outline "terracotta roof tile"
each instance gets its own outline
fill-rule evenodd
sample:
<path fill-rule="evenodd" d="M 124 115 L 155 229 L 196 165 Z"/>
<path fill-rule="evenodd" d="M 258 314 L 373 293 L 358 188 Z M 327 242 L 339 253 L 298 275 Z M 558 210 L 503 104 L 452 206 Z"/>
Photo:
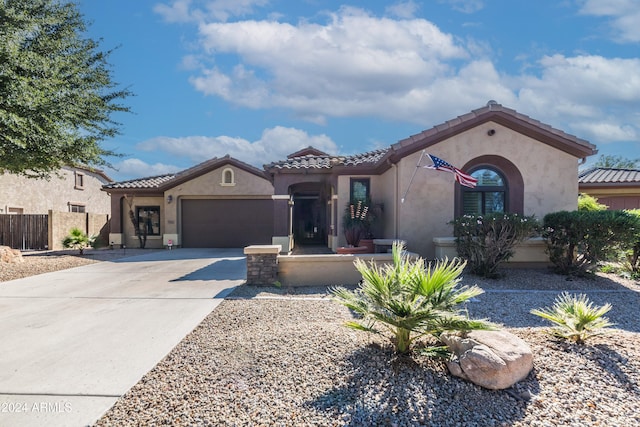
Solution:
<path fill-rule="evenodd" d="M 266 168 L 287 169 L 329 169 L 335 166 L 355 166 L 365 164 L 376 164 L 386 153 L 390 149 L 386 148 L 365 153 L 347 156 L 315 155 L 308 155 L 289 158 L 285 160 L 274 162 L 265 166 Z"/>
<path fill-rule="evenodd" d="M 112 183 L 103 186 L 104 189 L 153 189 L 157 188 L 161 185 L 175 178 L 176 174 L 168 174 L 131 180 Z"/>

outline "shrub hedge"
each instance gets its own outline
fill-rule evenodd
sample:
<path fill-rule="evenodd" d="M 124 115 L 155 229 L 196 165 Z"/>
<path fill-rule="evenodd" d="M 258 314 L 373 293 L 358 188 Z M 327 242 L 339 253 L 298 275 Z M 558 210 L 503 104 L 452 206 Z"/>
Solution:
<path fill-rule="evenodd" d="M 597 267 L 597 263 L 608 258 L 617 252 L 632 247 L 636 241 L 640 227 L 640 217 L 624 211 L 598 211 L 563 211 L 547 214 L 543 220 L 543 236 L 546 240 L 548 253 L 551 261 L 559 272 L 563 274 L 576 274 L 581 275 L 590 271 Z"/>

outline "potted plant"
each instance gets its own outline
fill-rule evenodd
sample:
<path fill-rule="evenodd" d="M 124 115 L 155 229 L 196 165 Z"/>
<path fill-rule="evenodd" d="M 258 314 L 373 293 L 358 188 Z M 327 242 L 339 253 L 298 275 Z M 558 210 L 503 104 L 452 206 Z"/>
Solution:
<path fill-rule="evenodd" d="M 364 253 L 373 252 L 373 249 L 368 247 L 362 247 L 361 242 L 363 238 L 371 236 L 371 229 L 372 213 L 368 204 L 360 200 L 360 201 L 350 203 L 345 210 L 343 218 L 343 229 L 347 245 L 343 248 L 338 248 L 338 253 Z"/>

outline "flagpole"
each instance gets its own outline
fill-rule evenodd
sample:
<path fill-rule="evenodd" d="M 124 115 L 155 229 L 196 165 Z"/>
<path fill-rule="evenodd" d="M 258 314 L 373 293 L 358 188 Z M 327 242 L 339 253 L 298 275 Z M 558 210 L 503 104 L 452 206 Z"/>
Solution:
<path fill-rule="evenodd" d="M 411 177 L 410 181 L 404 194 L 402 198 L 401 199 L 401 203 L 404 203 L 406 197 L 409 191 L 411 185 L 414 179 L 416 173 L 425 154 L 425 150 L 422 150 L 421 155 L 418 161 Z"/>

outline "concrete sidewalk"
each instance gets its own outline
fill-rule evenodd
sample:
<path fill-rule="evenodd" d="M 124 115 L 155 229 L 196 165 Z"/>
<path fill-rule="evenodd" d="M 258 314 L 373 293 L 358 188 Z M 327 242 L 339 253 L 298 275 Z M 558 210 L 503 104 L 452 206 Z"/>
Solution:
<path fill-rule="evenodd" d="M 212 311 L 235 286 L 245 283 L 246 263 L 241 249 L 177 249 L 93 264 L 13 281 L 0 283 L 0 426 L 83 426 L 93 423 L 152 368 Z"/>

